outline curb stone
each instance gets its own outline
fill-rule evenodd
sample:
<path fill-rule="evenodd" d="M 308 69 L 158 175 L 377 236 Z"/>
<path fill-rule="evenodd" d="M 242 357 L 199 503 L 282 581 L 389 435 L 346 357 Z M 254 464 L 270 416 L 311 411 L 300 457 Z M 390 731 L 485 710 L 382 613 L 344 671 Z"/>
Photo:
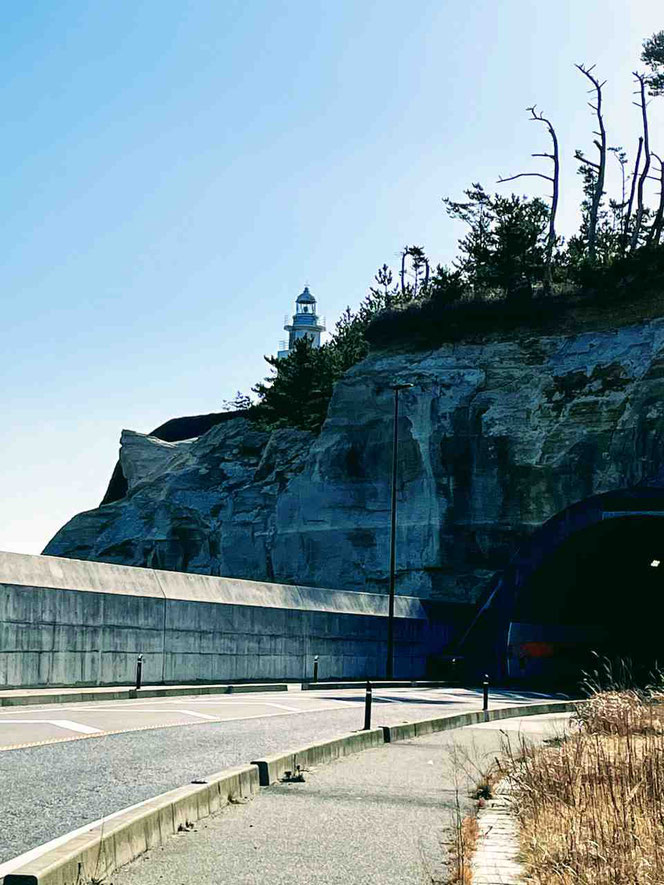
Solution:
<path fill-rule="evenodd" d="M 333 761 L 333 760 L 384 744 L 384 729 L 381 727 L 369 730 L 363 730 L 299 749 L 286 754 L 277 754 L 253 761 L 252 765 L 258 766 L 261 787 L 267 787 L 281 780 L 286 771 L 296 772 L 298 765 L 305 770 L 313 766 Z"/>
<path fill-rule="evenodd" d="M 244 684 L 216 684 L 212 685 L 208 684 L 181 686 L 145 686 L 138 690 L 134 688 L 100 688 L 96 689 L 82 688 L 78 690 L 37 692 L 17 692 L 13 690 L 0 692 L 0 707 L 120 700 L 154 697 L 174 697 L 219 694 L 288 691 L 287 683 Z"/>
<path fill-rule="evenodd" d="M 475 711 L 435 718 L 413 721 L 394 726 L 383 726 L 384 738 L 386 743 L 402 740 L 407 740 L 436 732 L 501 720 L 506 718 L 510 718 L 559 713 L 574 712 L 580 702 L 564 700 L 538 703 L 532 703 L 528 705 L 497 708 L 486 711 Z"/>
<path fill-rule="evenodd" d="M 401 680 L 382 680 L 370 680 L 373 689 L 394 688 L 448 688 L 461 686 L 461 682 L 447 680 L 443 681 Z M 304 681 L 301 686 L 302 690 L 331 690 L 354 689 L 362 689 L 366 686 L 367 680 L 349 680 L 345 681 L 320 681 L 316 682 L 310 681 Z"/>

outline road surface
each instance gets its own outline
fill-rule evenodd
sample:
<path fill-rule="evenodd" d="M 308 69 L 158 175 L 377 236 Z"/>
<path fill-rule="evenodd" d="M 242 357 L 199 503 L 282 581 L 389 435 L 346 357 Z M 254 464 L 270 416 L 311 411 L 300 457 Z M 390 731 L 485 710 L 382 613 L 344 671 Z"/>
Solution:
<path fill-rule="evenodd" d="M 52 839 L 113 812 L 228 767 L 249 762 L 264 755 L 293 748 L 363 727 L 364 691 L 352 689 L 241 695 L 197 696 L 3 708 L 0 712 L 0 863 Z M 379 689 L 374 696 L 374 726 L 480 709 L 481 691 L 458 689 Z M 539 694 L 502 691 L 492 693 L 491 705 L 496 706 L 543 700 Z"/>

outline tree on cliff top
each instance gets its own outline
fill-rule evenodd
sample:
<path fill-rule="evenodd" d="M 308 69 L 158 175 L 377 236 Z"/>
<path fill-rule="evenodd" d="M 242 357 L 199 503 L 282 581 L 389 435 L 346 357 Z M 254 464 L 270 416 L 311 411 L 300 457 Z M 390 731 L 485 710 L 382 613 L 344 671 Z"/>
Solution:
<path fill-rule="evenodd" d="M 587 248 L 587 258 L 590 264 L 595 264 L 597 256 L 597 248 L 598 226 L 602 204 L 605 192 L 605 182 L 607 155 L 607 137 L 602 108 L 604 81 L 600 81 L 593 72 L 594 66 L 588 67 L 582 64 L 574 65 L 587 79 L 592 84 L 590 90 L 594 97 L 588 103 L 596 119 L 598 128 L 593 133 L 595 137 L 592 142 L 598 153 L 596 161 L 589 160 L 579 148 L 574 152 L 575 159 L 580 163 L 584 184 L 584 201 L 582 205 L 582 227 Z"/>
<path fill-rule="evenodd" d="M 553 267 L 555 251 L 558 244 L 558 237 L 556 231 L 556 220 L 560 187 L 560 162 L 558 137 L 555 129 L 550 119 L 546 118 L 541 111 L 536 111 L 536 104 L 525 109 L 530 112 L 530 121 L 545 123 L 551 142 L 551 152 L 538 152 L 531 154 L 532 157 L 541 158 L 552 161 L 551 176 L 540 172 L 523 172 L 507 177 L 499 177 L 498 183 L 504 183 L 527 177 L 538 177 L 551 183 L 550 206 L 548 212 L 548 230 L 545 248 L 545 284 L 548 292 L 552 292 L 553 284 Z"/>
<path fill-rule="evenodd" d="M 495 291 L 511 301 L 532 294 L 533 285 L 543 279 L 546 268 L 546 243 L 550 210 L 541 198 L 530 199 L 512 194 L 509 198 L 498 194 L 491 197 L 478 182 L 465 192 L 468 199 L 464 202 L 456 202 L 449 199 L 443 200 L 450 217 L 464 221 L 470 229 L 467 235 L 460 240 L 458 245 L 461 255 L 454 263 L 465 283 L 475 296 L 486 297 Z"/>
<path fill-rule="evenodd" d="M 644 41 L 641 57 L 642 62 L 649 68 L 650 72 L 646 79 L 651 95 L 664 95 L 664 30 L 654 34 L 649 38 Z"/>
<path fill-rule="evenodd" d="M 468 224 L 468 230 L 458 243 L 459 255 L 449 267 L 439 265 L 432 273 L 429 260 L 420 246 L 406 246 L 401 252 L 397 280 L 387 265 L 381 267 L 369 292 L 356 311 L 346 307 L 329 342 L 317 349 L 302 341 L 286 359 L 265 358 L 275 372 L 252 389 L 259 399 L 246 413 L 267 428 L 292 426 L 315 430 L 322 426 L 335 382 L 368 353 L 369 341 L 378 345 L 427 336 L 441 339 L 452 322 L 454 337 L 482 329 L 513 328 L 546 309 L 541 304 L 553 295 L 559 300 L 569 294 L 601 296 L 660 291 L 664 254 L 664 162 L 650 147 L 646 92 L 651 96 L 664 95 L 664 30 L 644 40 L 641 58 L 649 72 L 635 74 L 642 132 L 630 175 L 627 154 L 621 147 L 610 147 L 603 117 L 603 83 L 593 74 L 593 67 L 576 65 L 590 86 L 591 106 L 596 126 L 592 142 L 597 152 L 592 160 L 576 150 L 584 191 L 578 232 L 566 241 L 556 231 L 560 162 L 558 138 L 551 122 L 531 106 L 531 120 L 546 124 L 551 140 L 551 152 L 532 154 L 552 161 L 552 175 L 529 171 L 498 181 L 537 176 L 551 182 L 550 205 L 538 197 L 489 195 L 478 182 L 465 191 L 465 201 L 443 200 L 449 216 Z M 620 165 L 621 197 L 605 199 L 606 171 L 612 154 Z M 660 186 L 658 204 L 653 209 L 646 205 L 646 183 L 654 178 Z M 248 399 L 240 397 L 226 405 L 244 407 Z M 655 177 L 651 172 L 651 157 L 660 164 Z M 552 301 L 549 315 L 559 309 Z"/>
<path fill-rule="evenodd" d="M 282 427 L 294 427 L 310 430 L 317 430 L 324 420 L 336 377 L 330 355 L 330 347 L 326 344 L 316 349 L 306 337 L 295 342 L 291 353 L 285 358 L 266 356 L 265 361 L 276 370 L 274 374 L 251 388 L 260 400 L 251 410 L 251 418 L 267 429 L 276 429 Z"/>

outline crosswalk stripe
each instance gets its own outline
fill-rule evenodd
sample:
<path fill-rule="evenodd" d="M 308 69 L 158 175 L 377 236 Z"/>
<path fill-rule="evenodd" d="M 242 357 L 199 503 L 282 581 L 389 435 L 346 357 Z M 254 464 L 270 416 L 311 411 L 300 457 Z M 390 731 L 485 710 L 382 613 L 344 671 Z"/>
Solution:
<path fill-rule="evenodd" d="M 47 724 L 62 728 L 66 730 L 72 731 L 88 735 L 101 733 L 101 729 L 75 722 L 70 720 L 50 719 L 4 719 L 1 724 L 30 724 L 32 725 Z"/>
<path fill-rule="evenodd" d="M 185 709 L 179 709 L 174 711 L 173 711 L 207 720 L 218 721 L 218 717 L 209 715 L 209 714 L 189 710 Z"/>
<path fill-rule="evenodd" d="M 51 724 L 55 725 L 59 727 L 83 734 L 94 734 L 101 733 L 102 730 L 91 726 L 69 720 L 57 720 L 49 720 Z"/>

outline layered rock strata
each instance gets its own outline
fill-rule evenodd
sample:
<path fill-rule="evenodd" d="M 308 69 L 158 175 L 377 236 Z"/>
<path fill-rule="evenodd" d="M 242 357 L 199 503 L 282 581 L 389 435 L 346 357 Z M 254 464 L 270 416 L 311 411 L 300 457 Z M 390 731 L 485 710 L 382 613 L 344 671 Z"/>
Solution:
<path fill-rule="evenodd" d="M 658 484 L 662 473 L 664 418 L 664 320 L 657 319 L 611 331 L 450 344 L 429 351 L 376 353 L 352 369 L 337 386 L 320 436 L 297 430 L 260 431 L 241 416 L 217 426 L 197 439 L 171 443 L 128 431 L 122 434 L 121 466 L 129 488 L 123 499 L 77 516 L 58 532 L 43 552 L 54 555 L 263 580 L 356 590 L 385 591 L 387 583 L 394 381 L 413 383 L 400 397 L 398 511 L 398 592 L 461 602 L 474 601 L 531 531 L 570 505 L 596 493 L 645 483 Z"/>

